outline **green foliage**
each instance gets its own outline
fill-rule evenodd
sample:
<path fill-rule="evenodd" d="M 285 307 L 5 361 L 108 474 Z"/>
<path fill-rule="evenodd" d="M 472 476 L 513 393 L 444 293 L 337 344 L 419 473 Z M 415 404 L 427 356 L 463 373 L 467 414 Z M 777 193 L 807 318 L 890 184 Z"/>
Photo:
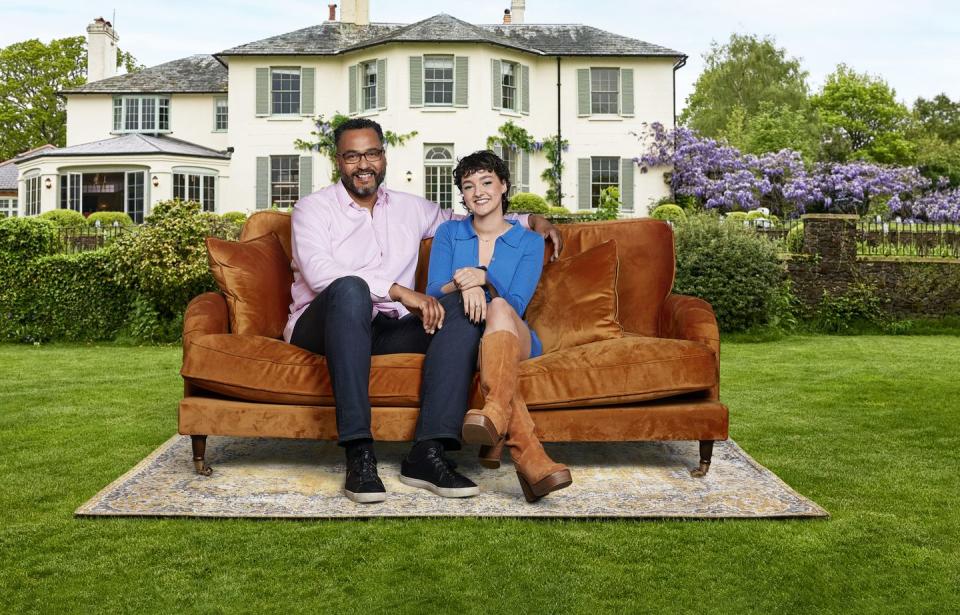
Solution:
<path fill-rule="evenodd" d="M 914 102 L 913 115 L 916 121 L 925 133 L 935 136 L 948 143 L 955 143 L 960 141 L 960 100 L 954 102 L 945 94 L 941 93 L 930 100 L 919 98 Z"/>
<path fill-rule="evenodd" d="M 960 185 L 960 140 L 950 143 L 935 135 L 921 134 L 914 138 L 914 143 L 917 153 L 916 164 L 922 175 L 929 179 L 936 184 L 940 178 L 946 178 L 952 188 Z"/>
<path fill-rule="evenodd" d="M 0 218 L 0 262 L 6 261 L 27 260 L 52 254 L 57 246 L 56 226 L 50 221 L 34 217 L 16 218 Z"/>
<path fill-rule="evenodd" d="M 120 285 L 138 295 L 151 306 L 165 323 L 181 316 L 189 300 L 201 293 L 216 288 L 208 267 L 204 238 L 215 233 L 214 219 L 223 221 L 220 217 L 202 214 L 198 203 L 173 200 L 158 203 L 137 233 L 122 236 L 115 243 L 114 275 Z"/>
<path fill-rule="evenodd" d="M 712 304 L 722 332 L 745 330 L 752 327 L 778 322 L 782 316 L 783 305 L 788 303 L 789 288 L 785 283 L 785 274 L 778 258 L 775 246 L 753 230 L 736 224 L 724 224 L 715 216 L 707 214 L 689 216 L 687 224 L 678 226 L 674 231 L 677 263 L 674 292 L 700 297 Z"/>
<path fill-rule="evenodd" d="M 821 92 L 811 99 L 812 105 L 819 113 L 828 145 L 823 155 L 829 159 L 842 162 L 850 158 L 860 158 L 880 163 L 912 164 L 915 156 L 914 148 L 906 136 L 910 120 L 910 114 L 906 107 L 896 100 L 895 91 L 881 78 L 859 73 L 841 63 L 833 74 L 828 76 Z"/>
<path fill-rule="evenodd" d="M 115 221 L 121 226 L 133 226 L 133 222 L 129 215 L 123 212 L 115 212 L 104 211 L 100 212 L 95 212 L 85 219 L 90 226 L 95 226 L 97 221 L 100 221 L 101 227 L 112 226 Z"/>
<path fill-rule="evenodd" d="M 739 211 L 733 211 L 726 214 L 723 219 L 728 222 L 733 223 L 739 223 L 741 224 L 747 220 L 748 216 L 747 212 Z"/>
<path fill-rule="evenodd" d="M 565 207 L 552 207 L 552 206 L 548 208 L 547 215 L 550 216 L 561 216 L 570 215 L 571 212 Z"/>
<path fill-rule="evenodd" d="M 513 212 L 543 214 L 547 214 L 550 209 L 545 200 L 538 195 L 531 193 L 525 193 L 521 192 L 514 195 L 509 199 L 510 206 L 509 211 Z"/>
<path fill-rule="evenodd" d="M 37 39 L 33 39 L 15 43 L 0 49 L 0 127 L 0 160 L 5 160 L 25 151 L 48 143 L 59 146 L 65 145 L 66 131 L 65 99 L 56 95 L 59 90 L 74 88 L 86 82 L 87 57 L 85 36 L 77 36 L 53 40 L 46 44 Z M 134 57 L 118 50 L 118 66 L 125 66 L 129 72 L 138 68 Z"/>
<path fill-rule="evenodd" d="M 725 129 L 729 130 L 728 122 L 739 107 L 744 120 L 742 126 L 760 110 L 760 103 L 766 102 L 777 108 L 785 108 L 799 112 L 807 110 L 807 72 L 802 69 L 798 58 L 788 58 L 785 49 L 777 47 L 774 39 L 747 35 L 733 34 L 728 42 L 722 45 L 713 42 L 710 51 L 704 56 L 705 68 L 695 84 L 693 93 L 687 98 L 687 106 L 679 120 L 708 137 L 719 137 Z"/>
<path fill-rule="evenodd" d="M 87 220 L 82 214 L 76 211 L 67 209 L 58 209 L 41 213 L 38 218 L 51 221 L 57 226 L 63 228 L 85 228 L 87 225 Z"/>
<path fill-rule="evenodd" d="M 83 341 L 112 339 L 121 327 L 126 317 L 129 304 L 129 293 L 113 280 L 109 249 L 71 255 L 60 254 L 8 261 L 0 266 L 0 340 L 20 342 L 43 342 L 52 340 Z"/>
<path fill-rule="evenodd" d="M 682 208 L 675 204 L 668 203 L 657 206 L 650 214 L 652 218 L 671 221 L 676 225 L 685 223 L 687 220 L 687 216 Z"/>
<path fill-rule="evenodd" d="M 181 337 L 183 329 L 183 312 L 172 317 L 160 313 L 149 300 L 140 295 L 135 295 L 131 303 L 125 325 L 120 334 L 120 338 L 129 338 L 136 343 L 166 343 L 178 341 Z"/>
<path fill-rule="evenodd" d="M 829 333 L 848 333 L 857 323 L 867 323 L 883 328 L 889 320 L 884 311 L 884 301 L 876 294 L 876 287 L 860 282 L 849 286 L 842 294 L 833 294 L 825 290 L 822 299 L 815 309 L 813 318 L 815 326 L 821 331 Z"/>
<path fill-rule="evenodd" d="M 789 253 L 798 254 L 803 253 L 804 235 L 804 227 L 803 223 L 798 223 L 789 230 L 786 236 L 785 243 L 785 248 Z"/>
<path fill-rule="evenodd" d="M 228 221 L 242 226 L 245 222 L 247 218 L 246 212 L 232 211 L 231 212 L 227 212 L 221 215 L 223 219 Z"/>
<path fill-rule="evenodd" d="M 603 189 L 601 192 L 595 219 L 600 220 L 615 220 L 618 218 L 619 210 L 622 205 L 620 198 L 619 188 L 612 186 Z"/>
<path fill-rule="evenodd" d="M 545 181 L 548 187 L 545 196 L 545 200 L 553 207 L 558 207 L 561 201 L 560 186 L 560 180 L 565 166 L 562 160 L 562 151 L 569 146 L 569 141 L 565 139 L 559 140 L 559 136 L 553 135 L 543 140 L 543 152 L 547 160 L 548 164 L 547 168 L 541 173 L 541 179 Z"/>
<path fill-rule="evenodd" d="M 310 133 L 314 140 L 295 139 L 294 144 L 296 148 L 305 151 L 318 151 L 327 158 L 332 166 L 330 182 L 337 182 L 340 178 L 336 157 L 336 144 L 334 138 L 334 130 L 342 124 L 350 119 L 350 116 L 335 112 L 330 120 L 325 120 L 322 114 L 316 117 L 314 121 L 316 129 Z M 403 145 L 411 138 L 419 134 L 415 130 L 405 134 L 399 134 L 385 129 L 384 134 L 385 146 L 396 147 Z"/>
<path fill-rule="evenodd" d="M 498 128 L 498 134 L 487 138 L 486 143 L 486 147 L 492 151 L 497 144 L 503 148 L 514 149 L 529 152 L 533 149 L 534 138 L 523 128 L 509 120 Z"/>
<path fill-rule="evenodd" d="M 738 136 L 727 134 L 732 128 L 727 128 L 724 135 L 730 143 L 745 153 L 760 154 L 790 149 L 799 151 L 805 159 L 812 160 L 816 157 L 819 146 L 819 133 L 818 124 L 814 119 L 808 109 L 795 109 L 785 105 L 776 106 L 768 101 L 761 101 L 756 112 L 748 117 L 740 106 L 736 108 L 742 112 L 742 126 Z M 736 121 L 736 115 L 731 115 L 731 121 Z"/>

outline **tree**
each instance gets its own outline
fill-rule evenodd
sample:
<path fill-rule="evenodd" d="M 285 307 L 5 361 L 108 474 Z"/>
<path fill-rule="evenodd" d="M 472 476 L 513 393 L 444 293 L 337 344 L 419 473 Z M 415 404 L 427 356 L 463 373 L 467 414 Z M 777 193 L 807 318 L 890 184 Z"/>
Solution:
<path fill-rule="evenodd" d="M 48 45 L 36 39 L 15 43 L 0 50 L 0 160 L 6 160 L 26 150 L 48 143 L 63 147 L 66 140 L 66 124 L 65 101 L 56 95 L 59 90 L 77 87 L 86 82 L 87 57 L 85 37 L 79 36 L 52 40 Z M 118 50 L 118 65 L 131 72 L 141 69 L 132 55 Z"/>
<path fill-rule="evenodd" d="M 945 94 L 941 93 L 929 101 L 921 97 L 914 102 L 913 115 L 921 130 L 927 134 L 934 135 L 943 141 L 953 143 L 960 141 L 960 100 L 954 102 Z"/>
<path fill-rule="evenodd" d="M 758 112 L 762 101 L 778 107 L 805 112 L 808 106 L 807 72 L 803 70 L 797 58 L 788 58 L 785 48 L 778 48 L 773 38 L 733 34 L 727 44 L 713 43 L 709 52 L 704 56 L 706 67 L 695 84 L 694 90 L 687 100 L 687 106 L 680 118 L 681 123 L 697 130 L 702 136 L 717 138 L 727 128 L 728 120 L 737 107 L 741 108 L 747 123 Z"/>
<path fill-rule="evenodd" d="M 809 113 L 801 110 L 793 109 L 786 105 L 777 105 L 763 100 L 754 114 L 748 118 L 744 109 L 739 106 L 735 107 L 729 116 L 727 124 L 720 135 L 731 145 L 746 153 L 759 155 L 789 149 L 799 151 L 807 161 L 812 161 L 817 156 L 819 135 L 818 122 L 811 118 Z"/>
<path fill-rule="evenodd" d="M 910 114 L 906 107 L 895 99 L 895 91 L 881 78 L 859 73 L 840 63 L 835 72 L 829 75 L 820 93 L 812 98 L 812 105 L 818 112 L 825 131 L 825 144 L 824 157 L 829 160 L 842 162 L 850 158 L 859 158 L 881 163 L 912 164 L 915 159 L 915 150 L 907 135 L 910 124 Z"/>

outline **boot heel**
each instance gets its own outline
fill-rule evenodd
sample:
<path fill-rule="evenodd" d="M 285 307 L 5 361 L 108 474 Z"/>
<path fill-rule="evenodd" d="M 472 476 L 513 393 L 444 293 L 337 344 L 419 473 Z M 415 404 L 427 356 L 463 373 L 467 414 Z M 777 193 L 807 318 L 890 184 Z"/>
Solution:
<path fill-rule="evenodd" d="M 464 420 L 462 428 L 462 438 L 465 443 L 472 444 L 478 444 L 488 446 L 495 446 L 500 436 L 499 435 L 493 421 L 479 413 L 473 414 L 468 413 Z"/>
<path fill-rule="evenodd" d="M 518 470 L 517 472 L 518 478 L 526 500 L 530 503 L 535 502 L 552 492 L 568 487 L 572 484 L 572 475 L 568 469 L 563 469 L 549 475 L 532 485 L 527 480 Z"/>
<path fill-rule="evenodd" d="M 490 469 L 498 469 L 501 464 L 502 451 L 506 440 L 506 436 L 500 438 L 496 445 L 492 446 L 481 446 L 479 452 L 479 463 L 484 467 Z"/>

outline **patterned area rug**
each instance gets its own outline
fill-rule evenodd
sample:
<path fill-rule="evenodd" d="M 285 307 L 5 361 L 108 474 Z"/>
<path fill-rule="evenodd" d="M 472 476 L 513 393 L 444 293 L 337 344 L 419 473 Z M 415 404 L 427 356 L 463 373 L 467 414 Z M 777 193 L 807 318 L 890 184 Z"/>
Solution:
<path fill-rule="evenodd" d="M 574 484 L 533 504 L 526 504 L 508 455 L 499 470 L 484 469 L 475 461 L 475 447 L 452 454 L 462 472 L 480 484 L 480 496 L 452 501 L 398 482 L 399 458 L 410 448 L 408 443 L 377 443 L 380 474 L 388 492 L 388 500 L 379 504 L 356 505 L 341 494 L 345 467 L 342 450 L 330 442 L 294 440 L 209 437 L 206 458 L 214 473 L 207 478 L 194 474 L 189 436 L 175 436 L 77 510 L 77 516 L 161 516 L 285 518 L 414 517 L 420 516 L 718 518 L 825 517 L 829 514 L 817 504 L 799 494 L 749 456 L 733 441 L 717 442 L 711 470 L 705 478 L 692 478 L 688 471 L 697 458 L 696 442 L 590 443 L 559 443 L 546 445 L 552 457 L 571 466 Z"/>

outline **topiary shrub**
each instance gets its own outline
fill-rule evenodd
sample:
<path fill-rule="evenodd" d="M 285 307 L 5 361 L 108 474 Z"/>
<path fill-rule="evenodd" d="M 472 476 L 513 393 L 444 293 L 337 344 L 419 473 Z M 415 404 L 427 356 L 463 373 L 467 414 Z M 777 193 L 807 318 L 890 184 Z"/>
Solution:
<path fill-rule="evenodd" d="M 803 253 L 804 237 L 804 226 L 802 222 L 797 224 L 792 228 L 788 232 L 785 239 L 785 248 L 789 253 L 798 254 Z"/>
<path fill-rule="evenodd" d="M 87 219 L 79 212 L 67 209 L 57 209 L 51 211 L 45 212 L 37 216 L 41 219 L 48 220 L 52 222 L 56 225 L 62 228 L 85 228 L 87 225 Z"/>
<path fill-rule="evenodd" d="M 547 214 L 550 208 L 545 200 L 537 194 L 520 192 L 513 195 L 509 200 L 509 211 L 520 213 Z"/>
<path fill-rule="evenodd" d="M 113 244 L 114 262 L 114 276 L 120 285 L 144 299 L 155 311 L 160 321 L 167 322 L 180 317 L 190 299 L 203 292 L 217 288 L 209 271 L 204 239 L 215 232 L 213 220 L 223 222 L 220 217 L 201 213 L 199 203 L 176 201 L 159 202 L 138 232 L 122 236 Z"/>
<path fill-rule="evenodd" d="M 548 208 L 547 215 L 554 216 L 567 216 L 571 214 L 570 210 L 564 207 L 554 207 L 552 206 Z"/>
<path fill-rule="evenodd" d="M 737 224 L 724 224 L 715 215 L 699 214 L 688 217 L 687 223 L 677 228 L 674 233 L 677 263 L 674 292 L 703 298 L 713 306 L 721 330 L 726 332 L 744 330 L 754 326 L 780 322 L 783 316 L 779 311 L 789 304 L 785 273 L 778 258 L 775 245 L 762 237 L 754 230 Z"/>
<path fill-rule="evenodd" d="M 121 226 L 132 226 L 133 222 L 129 215 L 123 212 L 113 212 L 105 211 L 103 212 L 97 212 L 92 214 L 86 218 L 87 222 L 90 226 L 95 226 L 99 220 L 101 227 L 108 226 L 112 226 L 115 221 Z"/>
<path fill-rule="evenodd" d="M 728 212 L 724 217 L 725 221 L 741 223 L 741 224 L 749 218 L 747 212 L 739 211 Z"/>
<path fill-rule="evenodd" d="M 675 204 L 662 204 L 657 207 L 651 212 L 650 217 L 653 218 L 672 222 L 676 225 L 685 223 L 687 220 L 687 216 L 681 207 Z"/>
<path fill-rule="evenodd" d="M 230 211 L 232 212 L 227 212 L 221 215 L 221 219 L 222 218 L 227 221 L 241 226 L 245 222 L 247 218 L 247 214 L 243 212 L 235 211 Z"/>

